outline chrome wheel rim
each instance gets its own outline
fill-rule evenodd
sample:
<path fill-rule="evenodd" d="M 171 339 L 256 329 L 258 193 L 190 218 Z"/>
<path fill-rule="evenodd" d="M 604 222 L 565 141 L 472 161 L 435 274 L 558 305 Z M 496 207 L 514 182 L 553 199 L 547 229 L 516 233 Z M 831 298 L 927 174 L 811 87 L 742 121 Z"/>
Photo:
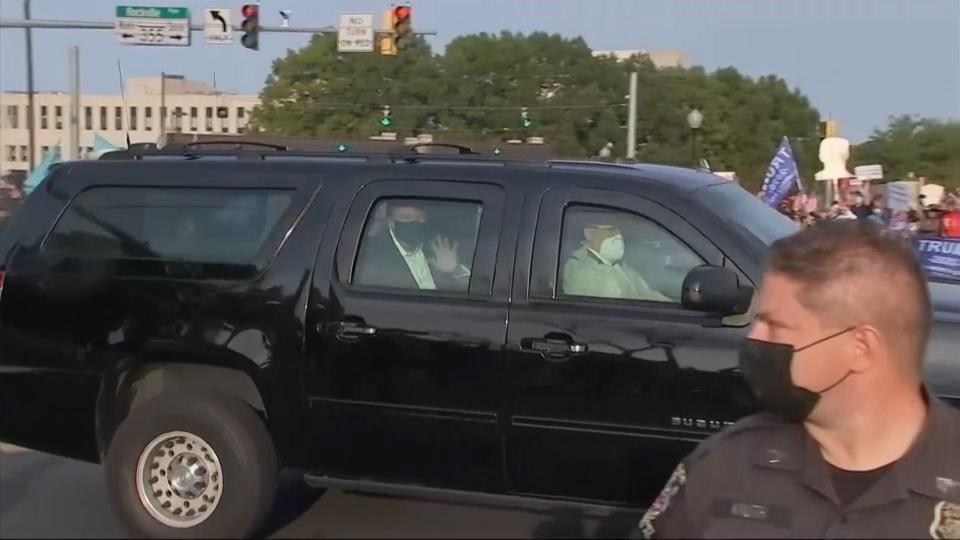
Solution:
<path fill-rule="evenodd" d="M 193 527 L 203 522 L 211 516 L 222 498 L 223 488 L 222 468 L 218 457 L 211 446 L 199 436 L 183 431 L 174 431 L 162 434 L 146 445 L 139 459 L 136 474 L 137 491 L 142 504 L 152 517 L 169 527 L 182 528 Z"/>

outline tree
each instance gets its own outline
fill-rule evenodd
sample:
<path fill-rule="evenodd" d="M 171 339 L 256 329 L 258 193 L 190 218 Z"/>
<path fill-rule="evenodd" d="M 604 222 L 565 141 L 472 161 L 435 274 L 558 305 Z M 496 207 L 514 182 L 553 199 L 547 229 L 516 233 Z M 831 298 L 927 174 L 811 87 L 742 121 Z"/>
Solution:
<path fill-rule="evenodd" d="M 262 105 L 256 109 L 252 120 L 254 129 L 291 136 L 313 136 L 368 137 L 386 130 L 377 123 L 383 105 L 390 105 L 396 126 L 418 127 L 426 123 L 426 115 L 417 106 L 425 105 L 435 98 L 434 86 L 439 76 L 438 67 L 428 45 L 422 40 L 417 40 L 401 54 L 394 57 L 375 54 L 337 53 L 335 35 L 314 35 L 309 45 L 297 51 L 288 51 L 286 58 L 276 59 L 261 96 Z"/>
<path fill-rule="evenodd" d="M 581 156 L 594 155 L 610 140 L 621 149 L 626 133 L 620 126 L 626 122 L 625 98 L 626 74 L 613 60 L 596 59 L 582 38 L 567 39 L 557 35 L 535 33 L 528 36 L 503 32 L 498 36 L 483 34 L 459 37 L 450 43 L 440 61 L 444 82 L 442 93 L 447 103 L 460 105 L 443 111 L 448 127 L 469 137 L 499 140 L 543 136 L 564 154 Z M 522 107 L 527 107 L 527 114 L 534 124 L 528 129 L 521 125 Z"/>
<path fill-rule="evenodd" d="M 462 143 L 495 142 L 541 136 L 562 155 L 572 157 L 595 156 L 610 141 L 617 156 L 625 155 L 629 72 L 637 71 L 639 80 L 638 156 L 645 161 L 690 166 L 691 133 L 685 117 L 694 105 L 705 114 L 698 152 L 716 169 L 735 170 L 751 186 L 758 186 L 781 137 L 790 136 L 803 174 L 809 178 L 818 167 L 816 129 L 819 116 L 808 100 L 776 75 L 752 79 L 729 67 L 709 74 L 702 67 L 658 69 L 643 55 L 620 61 L 610 57 L 595 57 L 583 39 L 540 33 L 527 35 L 504 32 L 498 35 L 482 33 L 454 38 L 442 56 L 434 56 L 423 40 L 394 58 L 371 54 L 337 54 L 334 36 L 314 37 L 309 45 L 276 61 L 261 96 L 264 105 L 253 113 L 255 126 L 277 134 L 337 137 L 366 137 L 382 130 L 376 122 L 381 105 L 393 106 L 398 134 L 434 133 L 434 141 Z M 524 107 L 532 126 L 520 125 Z"/>
<path fill-rule="evenodd" d="M 898 117 L 891 117 L 887 128 L 875 131 L 868 141 L 854 147 L 851 161 L 856 165 L 879 164 L 883 166 L 885 176 L 889 178 L 904 178 L 911 172 L 927 177 L 929 181 L 946 185 L 960 186 L 960 122 L 946 122 L 903 115 Z"/>
<path fill-rule="evenodd" d="M 692 134 L 685 118 L 692 107 L 697 107 L 705 117 L 699 134 L 698 155 L 707 159 L 714 170 L 735 170 L 749 188 L 758 187 L 782 136 L 790 138 L 803 175 L 811 178 L 817 164 L 816 131 L 819 114 L 802 94 L 789 88 L 783 80 L 771 75 L 756 80 L 743 76 L 735 68 L 725 68 L 709 74 L 699 67 L 689 69 L 672 68 L 640 72 L 640 118 L 641 140 L 645 143 L 640 152 L 641 159 L 645 161 L 691 166 L 690 149 Z"/>

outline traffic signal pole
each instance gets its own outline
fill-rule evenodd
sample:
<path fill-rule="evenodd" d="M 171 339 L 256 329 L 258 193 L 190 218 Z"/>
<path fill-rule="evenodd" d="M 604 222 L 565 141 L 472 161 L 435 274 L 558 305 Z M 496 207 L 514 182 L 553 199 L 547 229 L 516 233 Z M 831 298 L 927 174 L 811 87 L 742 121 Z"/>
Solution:
<path fill-rule="evenodd" d="M 115 22 L 66 20 L 12 19 L 0 19 L 0 28 L 52 29 L 115 30 Z M 273 33 L 336 34 L 339 30 L 334 26 L 308 27 L 260 26 L 258 31 Z M 194 32 L 203 32 L 205 28 L 203 24 L 190 23 L 190 30 Z M 438 31 L 432 30 L 413 31 L 417 35 L 436 35 Z M 232 25 L 234 31 L 241 32 L 242 28 L 238 25 Z"/>

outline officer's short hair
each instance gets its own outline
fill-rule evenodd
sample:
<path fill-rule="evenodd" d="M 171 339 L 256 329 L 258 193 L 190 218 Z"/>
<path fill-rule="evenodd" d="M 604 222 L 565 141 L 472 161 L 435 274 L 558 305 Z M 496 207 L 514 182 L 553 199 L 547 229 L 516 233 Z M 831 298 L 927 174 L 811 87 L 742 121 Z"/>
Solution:
<path fill-rule="evenodd" d="M 868 323 L 881 330 L 890 344 L 915 361 L 919 373 L 932 325 L 932 309 L 926 278 L 914 248 L 910 242 L 874 223 L 863 220 L 844 220 L 819 223 L 774 243 L 769 254 L 768 269 L 800 282 L 802 286 L 799 302 L 806 308 L 838 326 Z"/>

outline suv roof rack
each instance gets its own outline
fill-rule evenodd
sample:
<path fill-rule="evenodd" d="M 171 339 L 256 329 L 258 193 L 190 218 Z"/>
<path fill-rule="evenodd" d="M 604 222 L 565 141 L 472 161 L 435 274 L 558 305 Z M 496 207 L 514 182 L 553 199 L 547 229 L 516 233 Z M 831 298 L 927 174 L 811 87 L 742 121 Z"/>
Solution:
<path fill-rule="evenodd" d="M 636 169 L 640 162 L 622 163 L 618 163 L 602 161 L 578 160 L 564 160 L 550 160 L 547 162 L 549 167 L 588 167 L 593 168 L 597 167 L 601 168 Z"/>
<path fill-rule="evenodd" d="M 214 140 L 171 145 L 159 149 L 154 145 L 133 145 L 129 148 L 108 152 L 101 156 L 99 160 L 170 160 L 231 159 L 265 161 L 270 160 L 284 161 L 312 159 L 330 161 L 334 160 L 391 163 L 403 162 L 408 163 L 434 162 L 494 165 L 547 166 L 545 161 L 513 159 L 485 155 L 467 146 L 445 143 L 421 143 L 410 145 L 398 145 L 395 149 L 384 152 L 347 152 L 291 150 L 287 146 L 249 141 Z M 425 148 L 453 148 L 457 153 L 441 152 L 437 153 L 421 151 Z M 201 147 L 211 145 L 231 145 L 233 148 L 211 149 Z M 242 148 L 245 146 L 254 146 L 259 148 Z"/>
<path fill-rule="evenodd" d="M 233 145 L 235 150 L 242 150 L 241 146 L 245 145 L 250 146 L 254 146 L 267 148 L 271 148 L 277 151 L 289 151 L 289 146 L 272 144 L 254 141 L 242 141 L 220 140 L 213 140 L 211 141 L 197 141 L 184 143 L 180 146 L 184 149 L 201 146 L 212 145 Z"/>

